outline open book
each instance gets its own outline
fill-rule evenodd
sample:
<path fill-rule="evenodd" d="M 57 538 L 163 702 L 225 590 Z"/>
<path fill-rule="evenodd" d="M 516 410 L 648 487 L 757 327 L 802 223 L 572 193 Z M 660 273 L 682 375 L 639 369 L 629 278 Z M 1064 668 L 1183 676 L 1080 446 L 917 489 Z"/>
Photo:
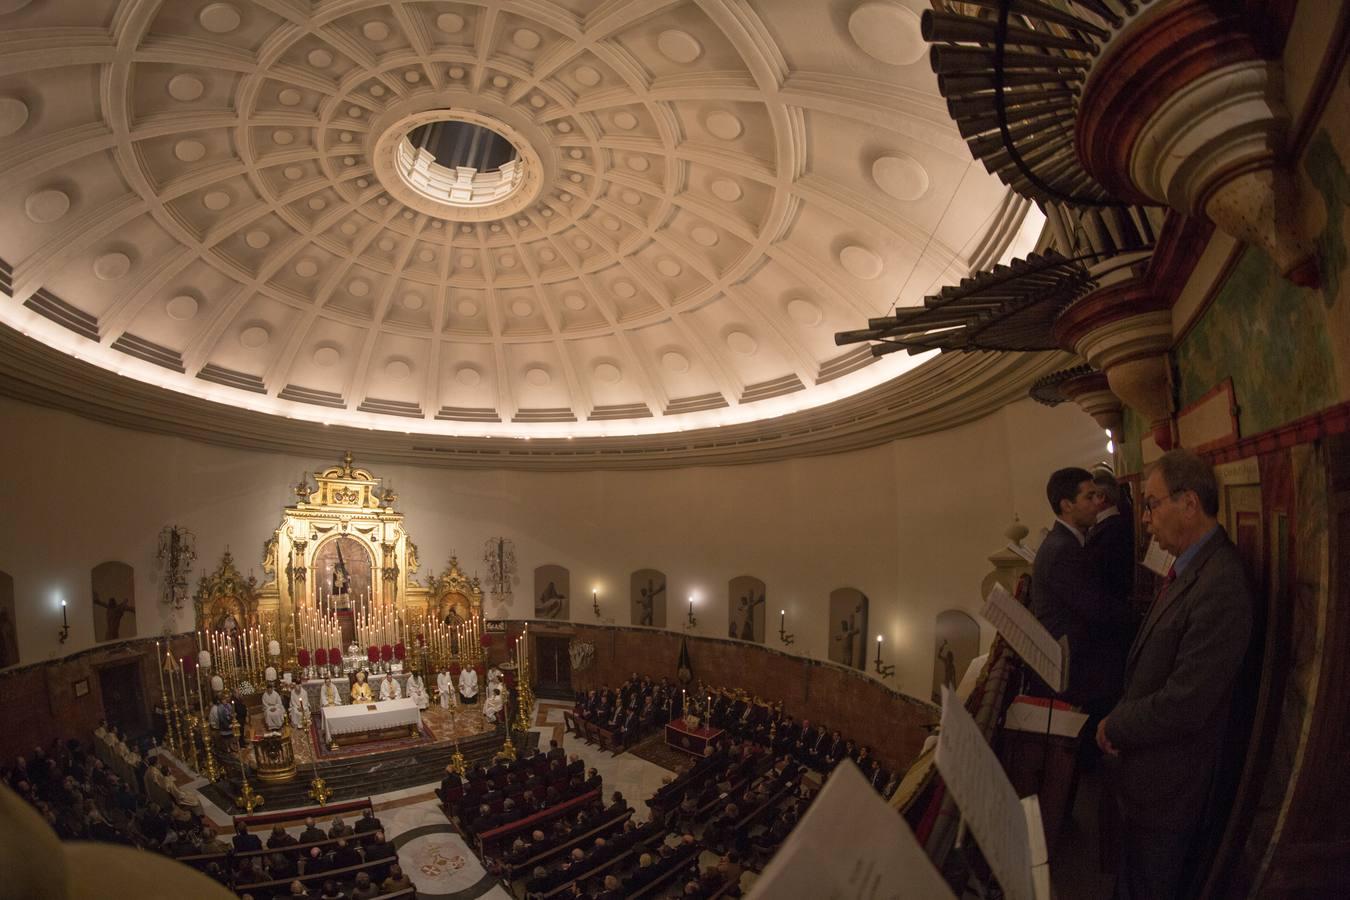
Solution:
<path fill-rule="evenodd" d="M 816 800 L 755 883 L 748 897 L 752 900 L 872 900 L 876 898 L 914 898 L 918 900 L 956 900 L 902 817 L 874 792 L 855 765 L 846 759 L 833 771 Z"/>

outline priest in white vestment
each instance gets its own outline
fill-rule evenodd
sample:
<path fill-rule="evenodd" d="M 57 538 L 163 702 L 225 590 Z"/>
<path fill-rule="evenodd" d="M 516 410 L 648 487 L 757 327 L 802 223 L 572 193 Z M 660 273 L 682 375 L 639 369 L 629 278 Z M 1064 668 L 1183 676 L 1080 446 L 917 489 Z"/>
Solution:
<path fill-rule="evenodd" d="M 470 705 L 475 704 L 479 688 L 478 675 L 475 669 L 466 666 L 461 672 L 459 678 L 459 694 L 463 702 Z"/>
<path fill-rule="evenodd" d="M 443 670 L 436 675 L 437 690 L 439 697 L 439 702 L 442 709 L 449 710 L 451 703 L 451 696 L 454 692 L 452 678 L 448 671 Z"/>
<path fill-rule="evenodd" d="M 419 710 L 426 710 L 428 706 L 428 700 L 424 682 L 422 676 L 418 673 L 414 672 L 409 677 L 407 684 L 407 694 L 410 699 L 414 700 Z"/>
<path fill-rule="evenodd" d="M 483 705 L 483 715 L 488 722 L 495 725 L 498 721 L 504 707 L 503 693 L 501 687 L 495 686 L 489 690 Z"/>
<path fill-rule="evenodd" d="M 266 689 L 261 696 L 264 726 L 267 731 L 271 732 L 280 731 L 285 721 L 286 717 L 283 699 L 273 682 L 269 682 Z"/>
<path fill-rule="evenodd" d="M 298 731 L 304 728 L 310 723 L 311 713 L 307 692 L 301 683 L 297 683 L 292 687 L 289 713 L 293 729 Z"/>
<path fill-rule="evenodd" d="M 331 677 L 325 677 L 324 682 L 320 690 L 321 707 L 325 707 L 341 705 L 342 701 L 336 685 L 332 682 Z"/>
<path fill-rule="evenodd" d="M 401 699 L 402 693 L 399 684 L 392 674 L 388 674 L 383 679 L 380 686 L 379 699 L 382 701 Z"/>

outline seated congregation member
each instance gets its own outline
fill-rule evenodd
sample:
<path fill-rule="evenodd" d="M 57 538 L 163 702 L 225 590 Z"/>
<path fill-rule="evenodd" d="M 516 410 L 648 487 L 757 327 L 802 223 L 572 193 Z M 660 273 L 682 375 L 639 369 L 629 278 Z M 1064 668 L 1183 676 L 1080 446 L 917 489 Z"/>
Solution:
<path fill-rule="evenodd" d="M 375 817 L 373 808 L 368 808 L 364 810 L 360 819 L 358 819 L 354 827 L 354 831 L 357 836 L 368 836 L 378 831 L 382 830 L 383 826 L 379 819 Z"/>
<path fill-rule="evenodd" d="M 374 833 L 372 841 L 364 847 L 364 854 L 366 862 L 373 863 L 381 862 L 387 864 L 376 867 L 372 872 L 372 877 L 381 882 L 389 870 L 388 861 L 397 859 L 397 852 L 395 847 L 385 839 L 385 832 L 381 830 Z"/>
<path fill-rule="evenodd" d="M 339 838 L 332 852 L 333 869 L 343 869 L 361 865 L 363 860 L 359 851 L 344 838 Z"/>
<path fill-rule="evenodd" d="M 324 882 L 319 896 L 319 900 L 346 900 L 346 894 L 342 892 L 337 881 L 329 879 Z"/>
<path fill-rule="evenodd" d="M 348 825 L 344 821 L 341 816 L 336 816 L 332 821 L 328 834 L 328 838 L 350 837 L 353 833 L 353 829 Z"/>
<path fill-rule="evenodd" d="M 357 873 L 354 886 L 349 895 L 350 900 L 370 900 L 382 894 L 380 887 L 373 882 L 370 875 L 364 871 Z"/>
<path fill-rule="evenodd" d="M 415 886 L 397 863 L 390 866 L 388 876 L 381 882 L 381 890 L 385 894 L 408 889 Z"/>
<path fill-rule="evenodd" d="M 267 849 L 283 849 L 290 846 L 294 846 L 297 842 L 295 838 L 288 834 L 281 825 L 275 825 L 266 843 Z"/>
<path fill-rule="evenodd" d="M 262 841 L 256 835 L 248 832 L 244 822 L 237 822 L 235 828 L 235 834 L 233 838 L 233 848 L 236 853 L 243 853 L 263 849 Z"/>
<path fill-rule="evenodd" d="M 328 837 L 323 830 L 319 829 L 316 825 L 316 821 L 313 817 L 309 817 L 305 821 L 306 826 L 299 836 L 299 842 L 303 844 L 312 843 L 324 840 Z"/>

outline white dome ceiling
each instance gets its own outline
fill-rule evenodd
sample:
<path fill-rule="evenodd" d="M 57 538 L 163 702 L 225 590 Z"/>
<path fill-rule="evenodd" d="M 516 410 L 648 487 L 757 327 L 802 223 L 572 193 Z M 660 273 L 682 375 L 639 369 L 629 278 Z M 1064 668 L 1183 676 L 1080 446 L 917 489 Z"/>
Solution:
<path fill-rule="evenodd" d="M 900 353 L 873 363 L 865 348 L 836 348 L 832 336 L 955 281 L 1008 246 L 1025 207 L 971 160 L 939 97 L 917 32 L 922 0 L 830 4 L 784 0 L 478 2 L 96 0 L 0 0 L 0 254 L 13 299 L 0 301 L 0 321 L 90 363 L 179 391 L 256 410 L 380 429 L 448 434 L 600 435 L 667 431 L 772 417 L 860 392 L 912 366 Z M 395 138 L 439 110 L 500 126 L 534 162 L 508 207 L 456 210 L 415 198 L 396 168 Z"/>

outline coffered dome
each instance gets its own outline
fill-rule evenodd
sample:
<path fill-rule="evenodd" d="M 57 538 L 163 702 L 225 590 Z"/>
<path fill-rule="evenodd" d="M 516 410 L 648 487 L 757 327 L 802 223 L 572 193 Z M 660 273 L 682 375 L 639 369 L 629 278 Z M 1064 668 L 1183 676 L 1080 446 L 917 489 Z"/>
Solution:
<path fill-rule="evenodd" d="M 760 420 L 839 399 L 894 378 L 915 362 L 898 355 L 874 361 L 863 347 L 841 354 L 831 336 L 924 296 L 1005 254 L 1027 209 L 972 160 L 941 102 L 918 35 L 920 0 L 826 4 L 786 0 L 477 2 L 354 0 L 193 2 L 189 0 L 0 0 L 0 259 L 5 260 L 0 321 L 83 361 L 182 393 L 299 419 L 444 435 L 549 436 L 639 434 Z M 438 121 L 497 140 L 498 157 L 440 156 L 426 147 L 426 126 Z"/>

